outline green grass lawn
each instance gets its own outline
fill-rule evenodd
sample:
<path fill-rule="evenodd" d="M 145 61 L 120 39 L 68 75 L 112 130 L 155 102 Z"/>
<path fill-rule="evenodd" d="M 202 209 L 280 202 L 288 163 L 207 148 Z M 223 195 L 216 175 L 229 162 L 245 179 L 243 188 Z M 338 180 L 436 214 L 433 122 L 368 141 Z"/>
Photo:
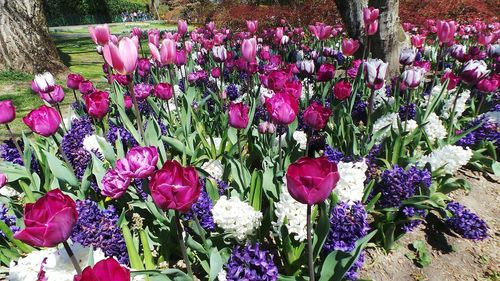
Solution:
<path fill-rule="evenodd" d="M 102 72 L 103 58 L 96 51 L 96 47 L 90 38 L 87 27 L 79 27 L 60 27 L 51 33 L 62 60 L 66 66 L 68 66 L 70 72 L 78 73 L 82 75 L 87 79 L 92 80 L 97 88 L 106 89 L 107 84 Z M 30 131 L 22 122 L 22 117 L 26 115 L 29 111 L 43 104 L 39 97 L 30 89 L 30 82 L 35 75 L 10 71 L 0 72 L 0 100 L 12 100 L 17 109 L 17 119 L 10 125 L 17 136 L 23 131 Z M 152 28 L 157 28 L 161 30 L 175 30 L 176 26 L 164 24 L 158 22 L 144 23 L 136 22 L 134 23 L 128 23 L 112 24 L 110 28 L 112 33 L 116 35 L 121 35 L 128 34 L 133 26 L 138 26 L 144 30 Z M 69 106 L 74 100 L 72 90 L 65 88 L 66 97 L 62 104 L 63 114 L 67 114 Z M 4 139 L 8 137 L 7 130 L 2 126 L 0 126 L 0 139 Z M 57 82 L 63 86 L 67 85 L 63 74 Z M 148 52 L 147 40 L 143 38 L 142 45 L 144 51 Z"/>

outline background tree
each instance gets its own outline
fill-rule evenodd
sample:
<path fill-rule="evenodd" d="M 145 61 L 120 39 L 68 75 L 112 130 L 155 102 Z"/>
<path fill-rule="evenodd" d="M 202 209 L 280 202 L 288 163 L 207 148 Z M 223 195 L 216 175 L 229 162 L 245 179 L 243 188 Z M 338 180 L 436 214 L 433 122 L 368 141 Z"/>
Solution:
<path fill-rule="evenodd" d="M 0 70 L 10 69 L 23 72 L 36 73 L 48 71 L 57 73 L 67 68 L 61 61 L 54 43 L 49 35 L 43 8 L 42 0 L 0 0 Z"/>
<path fill-rule="evenodd" d="M 379 27 L 378 32 L 374 35 L 370 36 L 370 50 L 373 57 L 381 59 L 389 63 L 389 72 L 392 73 L 398 72 L 399 68 L 399 55 L 401 50 L 407 43 L 407 38 L 403 30 L 399 17 L 399 0 L 360 0 L 353 1 L 339 0 L 335 0 L 339 12 L 350 37 L 358 39 L 362 45 L 359 52 L 363 52 L 363 48 L 366 43 L 366 34 L 364 30 L 363 17 L 362 8 L 372 6 L 380 10 Z"/>

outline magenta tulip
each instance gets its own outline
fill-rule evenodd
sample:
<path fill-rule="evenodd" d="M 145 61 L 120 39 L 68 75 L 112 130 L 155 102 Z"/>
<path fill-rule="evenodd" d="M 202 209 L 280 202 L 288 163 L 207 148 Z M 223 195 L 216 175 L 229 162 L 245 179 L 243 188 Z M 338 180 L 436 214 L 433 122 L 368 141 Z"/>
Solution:
<path fill-rule="evenodd" d="M 173 209 L 182 212 L 187 212 L 197 200 L 201 192 L 201 185 L 197 171 L 194 167 L 183 167 L 176 161 L 167 160 L 161 169 L 155 172 L 149 183 L 149 187 L 154 201 L 157 206 L 162 209 L 165 210 Z"/>
<path fill-rule="evenodd" d="M 178 20 L 178 24 L 177 33 L 182 36 L 186 33 L 188 28 L 187 23 L 185 20 Z"/>
<path fill-rule="evenodd" d="M 130 178 L 126 176 L 121 174 L 117 169 L 109 169 L 104 176 L 101 182 L 103 189 L 101 190 L 101 194 L 108 197 L 115 199 L 120 198 L 125 193 L 129 186 L 131 182 Z"/>
<path fill-rule="evenodd" d="M 453 21 L 445 22 L 447 21 L 438 21 L 437 24 L 437 35 L 439 40 L 443 43 L 449 43 L 454 40 L 455 34 L 457 28 L 455 22 Z"/>
<path fill-rule="evenodd" d="M 109 93 L 104 91 L 97 91 L 87 95 L 84 95 L 84 99 L 89 116 L 94 118 L 101 119 L 108 113 L 110 100 L 109 99 Z"/>
<path fill-rule="evenodd" d="M 156 165 L 158 161 L 158 153 L 156 147 L 152 146 L 144 147 L 138 147 L 131 148 L 127 153 L 125 159 L 118 160 L 116 167 L 119 173 L 124 176 L 131 178 L 135 178 L 142 179 L 146 178 L 153 174 L 156 169 Z"/>
<path fill-rule="evenodd" d="M 4 101 L 0 101 L 0 124 L 7 124 L 11 122 L 15 119 L 16 115 L 16 109 L 11 100 L 6 100 Z"/>
<path fill-rule="evenodd" d="M 484 61 L 475 60 L 471 60 L 466 63 L 465 64 L 460 74 L 460 76 L 464 82 L 465 82 L 471 85 L 474 85 L 482 79 L 486 77 L 489 73 L 488 67 Z"/>
<path fill-rule="evenodd" d="M 56 109 L 43 105 L 38 108 L 31 111 L 27 116 L 23 117 L 23 122 L 34 132 L 42 136 L 47 137 L 53 135 L 58 129 L 61 122 L 61 117 Z"/>
<path fill-rule="evenodd" d="M 73 90 L 78 90 L 79 88 L 80 83 L 85 80 L 83 76 L 79 74 L 71 73 L 67 76 L 67 87 Z"/>
<path fill-rule="evenodd" d="M 328 198 L 332 191 L 335 187 L 340 178 L 337 168 L 337 165 L 331 162 L 325 157 L 316 158 L 302 157 L 289 166 L 286 175 L 287 183 L 287 187 L 290 194 L 294 199 L 301 203 L 311 205 L 321 203 Z"/>
<path fill-rule="evenodd" d="M 94 92 L 95 89 L 93 83 L 89 80 L 85 80 L 81 81 L 78 88 L 81 93 L 81 94 L 85 95 Z"/>
<path fill-rule="evenodd" d="M 267 75 L 266 80 L 266 84 L 268 88 L 276 92 L 282 90 L 284 87 L 288 79 L 288 74 L 285 72 L 281 70 L 273 70 Z"/>
<path fill-rule="evenodd" d="M 154 44 L 150 43 L 149 44 L 150 51 L 154 59 L 162 65 L 174 64 L 176 60 L 177 53 L 176 48 L 176 43 L 174 40 L 170 39 L 164 39 L 160 48 L 159 50 Z"/>
<path fill-rule="evenodd" d="M 324 106 L 317 102 L 313 102 L 303 113 L 303 120 L 305 124 L 313 129 L 317 130 L 321 130 L 325 127 L 332 112 L 331 109 Z"/>
<path fill-rule="evenodd" d="M 335 66 L 332 64 L 326 63 L 321 65 L 317 73 L 317 81 L 322 82 L 326 82 L 331 80 L 334 78 L 335 70 Z"/>
<path fill-rule="evenodd" d="M 1 173 L 0 174 L 0 188 L 4 187 L 8 182 L 7 176 L 5 174 Z"/>
<path fill-rule="evenodd" d="M 376 9 L 373 7 L 366 7 L 368 8 L 363 8 L 363 19 L 365 26 L 369 24 L 373 23 L 378 20 L 380 11 L 378 10 L 380 9 Z"/>
<path fill-rule="evenodd" d="M 158 98 L 162 100 L 168 101 L 169 100 L 173 97 L 173 86 L 168 83 L 160 83 L 154 86 L 154 95 Z"/>
<path fill-rule="evenodd" d="M 255 60 L 257 51 L 257 42 L 255 38 L 251 38 L 249 39 L 245 39 L 242 44 L 241 46 L 241 50 L 243 58 L 245 58 L 245 60 L 249 62 L 253 62 Z"/>
<path fill-rule="evenodd" d="M 134 92 L 138 100 L 142 100 L 146 99 L 150 95 L 153 90 L 153 86 L 149 84 L 145 83 L 140 83 L 135 85 L 134 86 Z"/>
<path fill-rule="evenodd" d="M 334 87 L 333 92 L 335 99 L 343 101 L 349 97 L 350 97 L 352 88 L 351 84 L 347 81 L 341 80 L 343 81 L 338 82 Z"/>
<path fill-rule="evenodd" d="M 423 35 L 418 34 L 416 35 L 411 36 L 411 42 L 413 46 L 417 48 L 421 48 L 425 42 L 426 37 Z"/>
<path fill-rule="evenodd" d="M 481 80 L 477 83 L 476 88 L 480 91 L 484 93 L 491 93 L 495 92 L 498 88 L 500 80 L 493 78 L 488 79 L 486 78 Z"/>
<path fill-rule="evenodd" d="M 266 98 L 265 104 L 267 112 L 268 112 L 272 119 L 276 124 L 287 125 L 294 121 L 298 113 L 299 108 L 298 101 L 294 97 L 287 93 L 277 93 L 270 98 Z"/>
<path fill-rule="evenodd" d="M 351 56 L 355 54 L 359 47 L 360 46 L 359 41 L 354 39 L 346 38 L 347 39 L 343 39 L 341 46 L 343 55 L 347 56 Z"/>
<path fill-rule="evenodd" d="M 375 21 L 371 23 L 366 26 L 366 31 L 367 35 L 373 35 L 377 32 L 378 28 L 378 24 L 379 24 L 378 20 Z"/>
<path fill-rule="evenodd" d="M 318 21 L 315 25 L 311 25 L 309 26 L 309 30 L 313 33 L 318 40 L 323 40 L 327 39 L 331 36 L 333 28 L 332 26 L 327 25 L 323 23 L 318 23 Z"/>
<path fill-rule="evenodd" d="M 56 85 L 51 91 L 42 92 L 38 92 L 41 99 L 51 104 L 55 104 L 63 101 L 65 96 L 63 89 L 60 85 Z"/>
<path fill-rule="evenodd" d="M 26 204 L 25 209 L 24 220 L 25 228 L 14 235 L 15 238 L 35 247 L 54 247 L 68 239 L 76 222 L 78 215 L 75 202 L 68 196 L 63 194 L 60 189 L 55 189 L 48 192 L 34 203 L 30 203 Z"/>
<path fill-rule="evenodd" d="M 75 276 L 73 281 L 130 281 L 131 277 L 130 270 L 124 266 L 121 266 L 114 258 L 110 257 L 96 263 L 93 267 L 89 266 L 84 269 L 81 275 Z"/>
<path fill-rule="evenodd" d="M 136 43 L 131 39 L 127 37 L 121 39 L 118 46 L 111 42 L 103 47 L 103 51 L 104 57 L 107 63 L 118 73 L 123 75 L 127 75 L 133 73 L 137 65 L 138 57 L 138 52 Z"/>
<path fill-rule="evenodd" d="M 95 44 L 102 46 L 107 45 L 110 39 L 110 32 L 109 28 L 107 24 L 103 24 L 105 25 L 98 25 L 94 27 L 93 26 L 89 26 L 89 31 L 91 38 Z"/>
<path fill-rule="evenodd" d="M 250 33 L 255 33 L 257 31 L 258 25 L 258 21 L 256 20 L 247 20 L 246 22 L 247 28 Z"/>
<path fill-rule="evenodd" d="M 159 46 L 160 32 L 158 29 L 152 29 L 148 30 L 148 42 L 154 45 L 155 46 Z"/>
<path fill-rule="evenodd" d="M 150 71 L 151 67 L 151 64 L 149 60 L 144 58 L 138 60 L 138 65 L 137 69 L 140 76 L 143 77 L 147 75 Z"/>
<path fill-rule="evenodd" d="M 249 110 L 249 107 L 243 103 L 234 103 L 232 102 L 229 106 L 229 125 L 234 128 L 238 129 L 242 129 L 246 128 L 249 122 L 249 118 L 248 114 Z"/>

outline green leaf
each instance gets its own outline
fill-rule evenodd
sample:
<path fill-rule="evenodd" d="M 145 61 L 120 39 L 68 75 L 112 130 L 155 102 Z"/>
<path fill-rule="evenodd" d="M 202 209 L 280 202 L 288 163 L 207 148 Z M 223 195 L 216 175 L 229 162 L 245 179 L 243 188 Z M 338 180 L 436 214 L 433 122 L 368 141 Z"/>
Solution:
<path fill-rule="evenodd" d="M 141 258 L 134 243 L 132 234 L 127 224 L 127 220 L 123 220 L 122 223 L 121 227 L 127 250 L 129 256 L 130 264 L 132 269 L 143 270 L 144 270 L 144 266 L 141 260 Z"/>
<path fill-rule="evenodd" d="M 319 219 L 315 229 L 314 228 L 313 249 L 313 256 L 315 260 L 319 255 L 328 235 L 330 229 L 330 225 L 328 213 L 326 204 L 319 204 Z"/>
<path fill-rule="evenodd" d="M 50 169 L 55 177 L 62 180 L 66 182 L 70 185 L 76 187 L 80 186 L 79 185 L 78 181 L 73 172 L 67 167 L 66 163 L 65 163 L 47 151 L 43 151 Z"/>
<path fill-rule="evenodd" d="M 249 199 L 250 203 L 255 210 L 259 211 L 261 210 L 262 196 L 262 188 L 263 176 L 261 171 L 255 170 L 252 174 L 251 180 L 250 189 Z"/>
<path fill-rule="evenodd" d="M 494 162 L 496 163 L 492 164 L 492 169 L 494 173 L 496 176 L 500 176 L 500 162 Z"/>
<path fill-rule="evenodd" d="M 221 256 L 217 249 L 218 248 L 212 248 L 211 252 L 210 253 L 210 267 L 209 280 L 212 281 L 216 279 L 218 274 L 222 269 L 223 265 L 223 261 Z"/>

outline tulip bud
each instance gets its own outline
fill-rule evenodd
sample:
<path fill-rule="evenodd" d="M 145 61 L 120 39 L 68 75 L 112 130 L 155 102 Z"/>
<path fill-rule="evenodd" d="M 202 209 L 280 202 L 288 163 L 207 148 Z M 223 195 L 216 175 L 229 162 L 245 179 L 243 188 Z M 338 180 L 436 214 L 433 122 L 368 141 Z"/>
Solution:
<path fill-rule="evenodd" d="M 383 86 L 387 68 L 388 64 L 379 59 L 369 59 L 363 63 L 366 65 L 364 70 L 365 81 L 370 89 L 377 90 Z"/>
<path fill-rule="evenodd" d="M 335 85 L 333 90 L 334 96 L 337 99 L 342 101 L 348 98 L 351 94 L 352 87 L 350 83 L 347 81 L 342 80 L 336 84 Z"/>
<path fill-rule="evenodd" d="M 102 46 L 107 45 L 110 39 L 110 32 L 109 28 L 107 24 L 103 24 L 105 25 L 89 26 L 89 31 L 91 38 L 95 44 Z"/>
<path fill-rule="evenodd" d="M 127 37 L 120 40 L 118 46 L 114 43 L 109 43 L 103 46 L 103 53 L 105 60 L 110 66 L 114 68 L 116 72 L 122 75 L 126 75 L 130 74 L 134 72 L 137 65 L 138 57 L 137 42 Z"/>
<path fill-rule="evenodd" d="M 374 22 L 378 20 L 379 16 L 379 9 L 375 9 L 374 7 L 366 7 L 368 8 L 363 8 L 363 19 L 365 26 Z"/>
<path fill-rule="evenodd" d="M 258 21 L 256 20 L 251 20 L 253 21 L 247 20 L 246 22 L 248 31 L 251 33 L 255 33 L 257 31 L 258 25 Z"/>
<path fill-rule="evenodd" d="M 177 33 L 182 36 L 187 32 L 187 22 L 183 20 L 178 20 L 178 26 Z"/>
<path fill-rule="evenodd" d="M 0 113 L 1 111 L 0 118 L 0 124 L 7 124 L 11 122 L 15 119 L 16 115 L 16 109 L 11 100 L 7 100 L 3 101 L 0 101 Z"/>
<path fill-rule="evenodd" d="M 171 84 L 167 83 L 158 83 L 154 88 L 154 95 L 158 98 L 162 100 L 168 101 L 169 100 L 173 97 L 173 88 Z"/>
<path fill-rule="evenodd" d="M 492 44 L 487 47 L 487 52 L 490 57 L 495 58 L 499 56 L 500 54 L 500 44 Z"/>
<path fill-rule="evenodd" d="M 249 107 L 243 103 L 234 103 L 232 102 L 229 106 L 229 125 L 234 128 L 238 129 L 242 129 L 246 128 L 249 122 L 248 111 L 249 113 Z"/>
<path fill-rule="evenodd" d="M 216 67 L 212 68 L 211 72 L 211 76 L 214 78 L 219 78 L 221 74 L 221 72 L 220 68 Z"/>
<path fill-rule="evenodd" d="M 44 137 L 48 137 L 54 134 L 58 129 L 61 122 L 61 117 L 57 111 L 53 108 L 43 105 L 38 108 L 31 111 L 27 116 L 23 117 L 23 122 L 34 132 Z"/>
<path fill-rule="evenodd" d="M 245 58 L 246 61 L 251 62 L 255 60 L 256 56 L 257 47 L 257 43 L 255 38 L 250 38 L 252 39 L 245 39 L 242 44 L 241 49 L 242 54 L 243 58 Z"/>
<path fill-rule="evenodd" d="M 101 119 L 106 115 L 109 109 L 109 95 L 107 92 L 103 91 L 97 91 L 90 94 L 84 96 L 84 100 L 86 105 L 87 112 L 90 116 L 94 118 Z"/>
<path fill-rule="evenodd" d="M 7 176 L 5 174 L 1 173 L 0 174 L 0 188 L 4 187 L 8 182 Z"/>
<path fill-rule="evenodd" d="M 358 49 L 360 45 L 358 40 L 353 39 L 349 39 L 345 38 L 347 39 L 343 39 L 341 47 L 342 47 L 342 53 L 346 56 L 351 56 L 355 54 Z"/>
<path fill-rule="evenodd" d="M 55 85 L 55 80 L 52 74 L 48 72 L 46 72 L 42 74 L 38 74 L 35 76 L 34 83 L 37 87 L 31 87 L 38 90 L 35 92 L 45 92 L 52 91 Z"/>
<path fill-rule="evenodd" d="M 72 73 L 70 73 L 67 78 L 67 87 L 73 90 L 78 90 L 79 88 L 80 83 L 85 80 L 84 79 L 83 76 L 78 74 Z"/>
<path fill-rule="evenodd" d="M 375 21 L 367 25 L 366 28 L 367 35 L 373 35 L 377 32 L 378 28 L 378 20 Z"/>
<path fill-rule="evenodd" d="M 315 69 L 315 65 L 313 61 L 311 60 L 303 60 L 299 62 L 299 66 L 300 70 L 308 74 L 310 74 L 314 73 Z"/>
<path fill-rule="evenodd" d="M 133 104 L 133 102 L 131 96 L 124 96 L 124 105 L 126 110 L 130 110 L 132 108 Z"/>
<path fill-rule="evenodd" d="M 85 95 L 94 92 L 95 89 L 93 83 L 89 80 L 85 80 L 81 81 L 78 88 L 81 93 L 81 94 Z"/>
<path fill-rule="evenodd" d="M 425 73 L 425 71 L 421 68 L 416 67 L 414 68 L 410 68 L 406 70 L 402 73 L 402 79 L 405 85 L 410 88 L 415 88 L 419 86 Z"/>
<path fill-rule="evenodd" d="M 313 33 L 318 40 L 323 40 L 327 39 L 331 36 L 333 28 L 332 26 L 326 25 L 323 23 L 316 23 L 315 25 L 311 25 L 309 26 L 309 30 Z"/>
<path fill-rule="evenodd" d="M 454 40 L 456 29 L 456 25 L 454 21 L 448 21 L 450 22 L 442 21 L 438 21 L 437 26 L 437 31 L 438 39 L 443 43 L 449 43 Z"/>
<path fill-rule="evenodd" d="M 150 60 L 142 58 L 144 59 L 139 59 L 138 64 L 138 72 L 141 77 L 143 77 L 147 75 L 150 72 L 151 66 Z"/>
<path fill-rule="evenodd" d="M 225 47 L 223 46 L 215 46 L 214 48 L 213 46 L 212 52 L 214 59 L 218 62 L 224 62 L 227 58 L 227 51 Z"/>
<path fill-rule="evenodd" d="M 448 80 L 448 84 L 447 89 L 450 90 L 454 89 L 460 81 L 460 78 L 457 76 L 450 70 L 451 71 L 445 71 L 445 72 L 440 80 L 442 84 L 443 83 L 447 80 Z"/>
<path fill-rule="evenodd" d="M 400 64 L 405 65 L 410 65 L 414 62 L 415 58 L 416 55 L 414 50 L 411 48 L 404 48 L 401 53 L 400 56 L 399 60 Z"/>

